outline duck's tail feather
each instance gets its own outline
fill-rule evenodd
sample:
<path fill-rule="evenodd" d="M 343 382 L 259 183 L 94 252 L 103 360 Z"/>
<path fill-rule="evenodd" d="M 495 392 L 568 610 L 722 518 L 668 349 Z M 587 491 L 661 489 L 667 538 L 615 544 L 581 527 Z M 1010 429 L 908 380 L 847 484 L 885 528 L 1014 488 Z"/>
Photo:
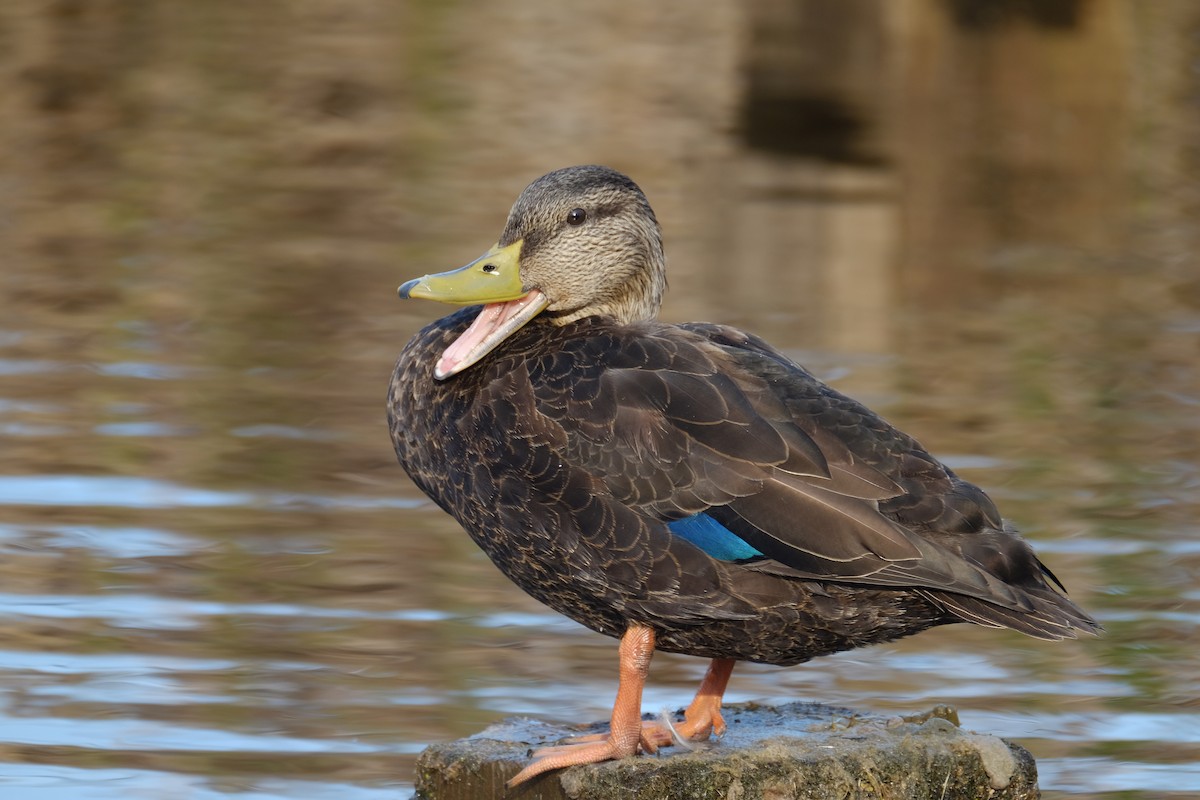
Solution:
<path fill-rule="evenodd" d="M 1099 634 L 1103 627 L 1067 597 L 1048 587 L 1022 587 L 1032 608 L 1018 609 L 1003 607 L 978 598 L 946 592 L 928 591 L 923 593 L 951 613 L 966 621 L 988 627 L 1012 629 L 1038 639 L 1057 640 L 1076 638 L 1079 632 Z"/>

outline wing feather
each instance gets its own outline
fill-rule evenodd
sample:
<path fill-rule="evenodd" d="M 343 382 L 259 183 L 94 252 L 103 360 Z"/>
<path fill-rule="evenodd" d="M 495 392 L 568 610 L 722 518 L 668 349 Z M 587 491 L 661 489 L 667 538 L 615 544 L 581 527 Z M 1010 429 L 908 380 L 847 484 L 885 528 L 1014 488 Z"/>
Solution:
<path fill-rule="evenodd" d="M 853 400 L 838 393 L 758 339 L 731 328 L 711 325 L 669 326 L 650 323 L 572 351 L 570 364 L 554 363 L 541 374 L 534 389 L 539 411 L 565 430 L 571 462 L 601 482 L 614 499 L 647 518 L 666 522 L 705 512 L 769 558 L 743 567 L 783 575 L 869 586 L 919 589 L 952 613 L 980 624 L 998 625 L 1059 639 L 1087 619 L 1086 614 L 1041 609 L 1058 596 L 1040 577 L 1040 564 L 1020 537 L 1004 529 L 995 507 L 983 492 L 961 480 L 908 437 Z M 581 489 L 570 488 L 563 500 L 582 503 Z M 1040 603 L 1025 587 L 1049 593 Z M 554 379 L 563 369 L 573 374 L 569 382 Z"/>

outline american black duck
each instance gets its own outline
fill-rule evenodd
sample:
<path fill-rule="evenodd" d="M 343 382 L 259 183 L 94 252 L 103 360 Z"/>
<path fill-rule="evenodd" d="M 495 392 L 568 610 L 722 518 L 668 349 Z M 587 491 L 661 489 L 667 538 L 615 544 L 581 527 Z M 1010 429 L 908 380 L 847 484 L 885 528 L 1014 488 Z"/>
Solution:
<path fill-rule="evenodd" d="M 406 344 L 393 373 L 388 400 L 390 431 L 400 462 L 417 485 L 458 522 L 509 578 L 539 601 L 600 633 L 620 638 L 620 680 L 608 736 L 540 751 L 512 784 L 554 768 L 652 751 L 678 736 L 697 738 L 724 731 L 720 700 L 736 660 L 792 665 L 827 654 L 903 637 L 942 624 L 965 621 L 1056 641 L 1099 629 L 1094 620 L 1055 588 L 1063 588 L 981 490 L 956 476 L 915 441 L 860 404 L 827 386 L 755 335 L 715 323 L 667 324 L 655 320 L 667 279 L 659 226 L 647 200 L 633 180 L 607 167 L 577 166 L 552 172 L 534 181 L 516 200 L 497 245 L 467 267 L 406 282 L 399 295 L 470 306 L 430 324 Z M 641 721 L 640 697 L 654 648 L 714 659 L 693 701 L 674 730 Z"/>

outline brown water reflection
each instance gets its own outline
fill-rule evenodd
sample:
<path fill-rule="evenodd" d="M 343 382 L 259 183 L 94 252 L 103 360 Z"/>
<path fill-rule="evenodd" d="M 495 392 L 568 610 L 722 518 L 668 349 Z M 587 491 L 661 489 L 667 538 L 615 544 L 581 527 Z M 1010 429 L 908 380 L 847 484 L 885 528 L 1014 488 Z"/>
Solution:
<path fill-rule="evenodd" d="M 401 344 L 438 309 L 394 300 L 400 279 L 467 261 L 493 241 L 516 191 L 537 174 L 568 163 L 605 162 L 629 172 L 645 187 L 665 226 L 672 281 L 665 317 L 733 322 L 761 333 L 892 418 L 993 493 L 1109 633 L 1104 639 L 1051 646 L 965 626 L 788 670 L 739 668 L 729 699 L 805 697 L 877 709 L 922 709 L 939 700 L 957 703 L 968 726 L 1018 738 L 1038 755 L 1048 796 L 1183 797 L 1200 791 L 1199 545 L 1200 253 L 1200 13 L 1185 0 L 817 2 L 613 3 L 156 3 L 60 0 L 39 5 L 0 4 L 0 251 L 0 433 L 5 461 L 0 473 L 0 781 L 6 797 L 395 797 L 423 743 L 464 735 L 507 713 L 603 718 L 613 687 L 614 644 L 552 615 L 513 589 L 444 515 L 424 503 L 395 465 L 383 424 L 382 389 Z M 658 657 L 647 709 L 685 702 L 703 665 L 692 658 Z"/>

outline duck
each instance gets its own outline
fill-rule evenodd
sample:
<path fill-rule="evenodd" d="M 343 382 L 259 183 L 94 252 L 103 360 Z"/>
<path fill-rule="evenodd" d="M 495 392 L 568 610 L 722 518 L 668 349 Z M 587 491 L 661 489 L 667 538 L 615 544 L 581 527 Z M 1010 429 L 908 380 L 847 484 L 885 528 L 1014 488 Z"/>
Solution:
<path fill-rule="evenodd" d="M 399 462 L 418 488 L 451 516 L 509 579 L 539 602 L 600 634 L 618 639 L 618 685 L 608 732 L 543 748 L 508 782 L 511 787 L 553 770 L 649 753 L 680 740 L 702 740 L 725 732 L 721 701 L 737 661 L 793 666 L 824 655 L 899 639 L 941 625 L 964 622 L 1057 641 L 1100 630 L 987 496 L 869 408 L 834 389 L 753 333 L 717 323 L 667 323 L 657 318 L 667 283 L 661 228 L 645 194 L 629 176 L 603 165 L 560 168 L 536 179 L 520 193 L 494 246 L 464 267 L 411 279 L 399 287 L 400 297 L 462 306 L 416 333 L 398 357 L 387 396 L 388 426 Z M 655 650 L 711 659 L 705 675 L 681 720 L 642 721 L 641 698 Z"/>

